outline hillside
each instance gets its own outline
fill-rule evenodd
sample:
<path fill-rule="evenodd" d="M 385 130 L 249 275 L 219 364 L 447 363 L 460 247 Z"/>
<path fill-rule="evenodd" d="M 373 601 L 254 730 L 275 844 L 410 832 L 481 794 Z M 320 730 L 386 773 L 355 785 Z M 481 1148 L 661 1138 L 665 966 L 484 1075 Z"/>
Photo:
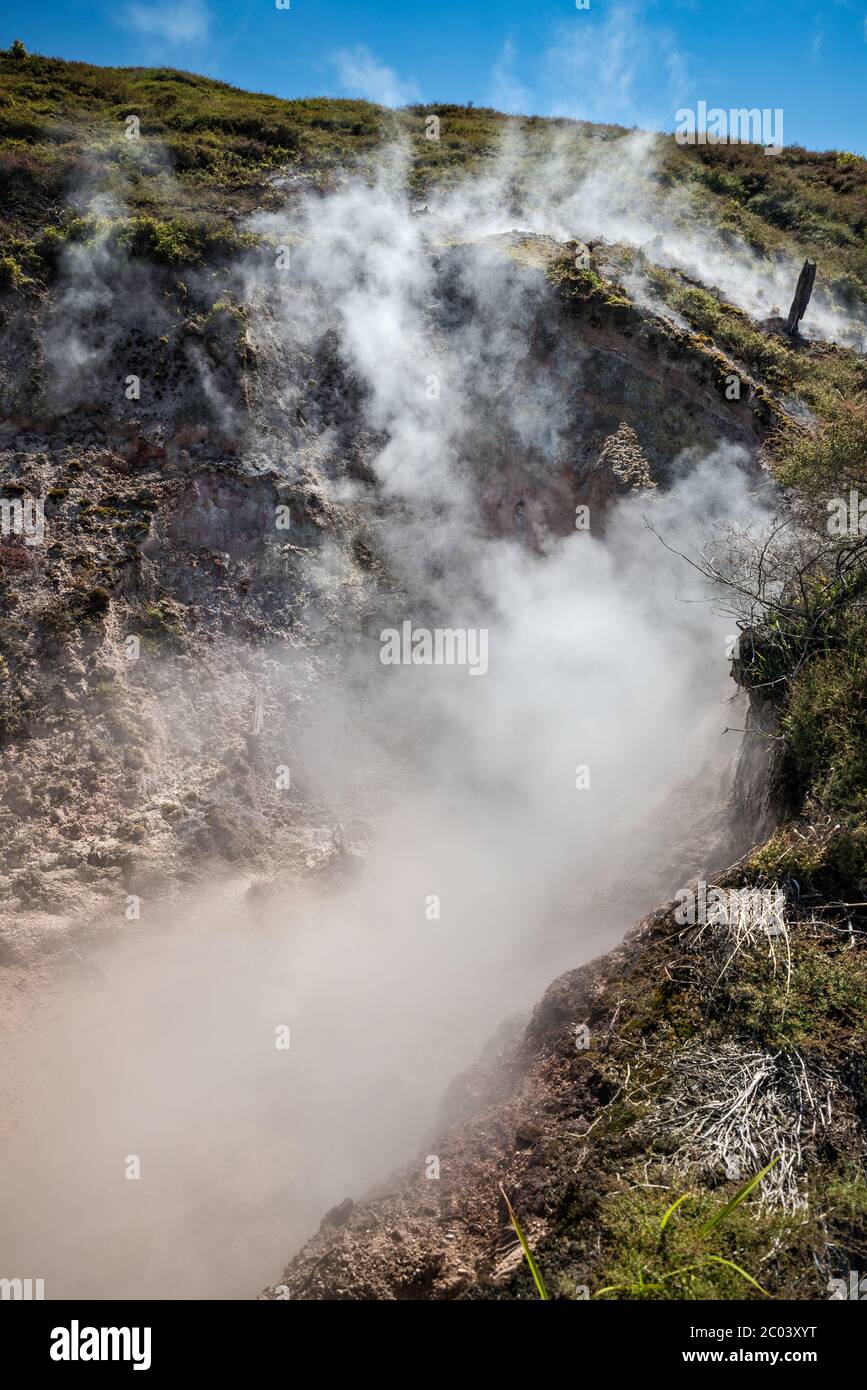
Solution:
<path fill-rule="evenodd" d="M 22 1005 L 47 998 L 81 1025 L 50 1113 L 73 1176 L 47 1182 L 40 1238 L 62 1288 L 160 1293 L 176 1261 L 151 1233 L 168 1192 L 191 1266 L 169 1296 L 224 1294 L 284 1298 L 535 1298 L 499 1185 L 504 1185 L 554 1298 L 815 1299 L 867 1260 L 864 1039 L 867 908 L 867 542 L 858 521 L 829 528 L 829 504 L 867 489 L 867 161 L 844 152 L 677 146 L 672 137 L 449 105 L 387 110 L 360 101 L 278 100 L 170 69 L 105 68 L 10 52 L 0 55 L 0 596 L 1 1028 L 15 1034 L 22 1072 L 6 1084 L 10 1170 L 28 1183 L 44 1049 L 58 1041 Z M 491 633 L 487 679 L 383 666 L 378 635 L 407 621 Z M 133 1114 L 162 1181 L 133 1216 L 103 1184 L 102 1154 L 130 1146 L 126 1087 L 148 1099 Z M 683 923 L 673 899 L 701 882 L 773 895 L 774 911 Z M 81 1148 L 64 1105 L 85 1070 L 105 1103 Z M 815 297 L 796 335 L 781 327 L 804 258 L 818 262 Z M 174 1188 L 197 1123 L 216 1178 Z M 291 1013 L 296 1074 L 277 1079 L 272 1036 Z M 13 1180 L 2 1211 L 25 1266 L 32 1250 Z M 575 807 L 574 763 L 594 762 L 593 798 Z M 712 1215 L 768 1164 L 764 1181 L 717 1226 Z M 44 534 L 6 522 L 38 500 Z M 107 1224 L 67 1224 L 69 1195 Z M 123 1065 L 112 1050 L 128 1013 L 134 1046 Z"/>
<path fill-rule="evenodd" d="M 32 55 L 17 60 L 7 52 L 1 57 L 0 130 L 4 151 L 4 208 L 2 230 L 7 276 L 43 277 L 57 238 L 48 231 L 75 238 L 87 234 L 63 205 L 70 187 L 86 183 L 102 196 L 121 198 L 129 217 L 146 217 L 164 225 L 149 250 L 180 265 L 202 253 L 202 236 L 218 239 L 245 212 L 276 205 L 269 175 L 278 170 L 303 175 L 322 187 L 340 168 L 370 169 L 385 141 L 406 140 L 409 153 L 408 184 L 419 195 L 434 181 L 451 181 L 479 171 L 498 151 L 504 136 L 520 138 L 523 147 L 514 172 L 516 200 L 523 180 L 562 130 L 578 135 L 567 157 L 566 176 L 579 179 L 597 144 L 620 140 L 623 128 L 537 118 L 510 117 L 486 108 L 432 105 L 392 112 L 365 102 L 316 98 L 292 101 L 244 92 L 212 80 L 169 69 L 102 68 Z M 822 261 L 824 282 L 863 302 L 867 295 L 865 238 L 867 160 L 841 151 L 816 153 L 792 146 L 771 160 L 754 148 L 737 146 L 682 146 L 661 138 L 661 160 L 648 179 L 662 189 L 684 184 L 711 213 L 720 232 L 736 234 L 762 254 L 796 251 Z M 129 114 L 138 115 L 145 134 L 160 147 L 141 160 L 120 139 Z M 441 141 L 425 138 L 431 114 L 447 125 Z M 171 182 L 163 177 L 167 161 L 174 176 Z"/>

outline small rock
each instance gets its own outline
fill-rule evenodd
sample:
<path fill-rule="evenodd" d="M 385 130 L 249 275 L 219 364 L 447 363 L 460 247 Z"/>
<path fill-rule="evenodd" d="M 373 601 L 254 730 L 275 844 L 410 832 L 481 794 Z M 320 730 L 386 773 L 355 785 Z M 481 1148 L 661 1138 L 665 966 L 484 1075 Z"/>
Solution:
<path fill-rule="evenodd" d="M 320 1228 L 327 1226 L 341 1226 L 347 1221 L 354 1207 L 354 1200 L 348 1196 L 339 1204 L 328 1210 L 323 1217 L 320 1224 Z"/>

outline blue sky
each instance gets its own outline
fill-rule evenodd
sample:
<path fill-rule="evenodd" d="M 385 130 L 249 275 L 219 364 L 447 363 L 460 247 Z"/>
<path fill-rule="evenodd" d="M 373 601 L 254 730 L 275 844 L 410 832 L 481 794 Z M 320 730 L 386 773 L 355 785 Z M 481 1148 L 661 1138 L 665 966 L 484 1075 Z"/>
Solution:
<path fill-rule="evenodd" d="M 709 106 L 783 108 L 785 143 L 867 152 L 867 0 L 589 0 L 589 9 L 579 11 L 574 0 L 291 0 L 289 9 L 278 9 L 276 0 L 48 0 L 0 0 L 0 40 L 5 47 L 17 35 L 35 52 L 105 64 L 166 64 L 210 75 L 242 87 L 287 97 L 309 95 L 362 96 L 394 106 L 410 101 L 469 101 L 502 109 L 674 129 L 676 109 L 705 100 Z"/>

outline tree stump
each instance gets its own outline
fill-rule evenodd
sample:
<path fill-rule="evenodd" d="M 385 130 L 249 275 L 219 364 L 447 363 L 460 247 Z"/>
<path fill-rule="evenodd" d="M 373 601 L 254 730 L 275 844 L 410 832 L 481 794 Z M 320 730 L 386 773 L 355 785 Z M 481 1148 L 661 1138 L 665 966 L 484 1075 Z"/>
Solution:
<path fill-rule="evenodd" d="M 786 331 L 791 336 L 796 336 L 798 329 L 798 325 L 805 313 L 810 300 L 814 284 L 817 265 L 806 260 L 800 273 L 795 293 L 786 323 Z"/>

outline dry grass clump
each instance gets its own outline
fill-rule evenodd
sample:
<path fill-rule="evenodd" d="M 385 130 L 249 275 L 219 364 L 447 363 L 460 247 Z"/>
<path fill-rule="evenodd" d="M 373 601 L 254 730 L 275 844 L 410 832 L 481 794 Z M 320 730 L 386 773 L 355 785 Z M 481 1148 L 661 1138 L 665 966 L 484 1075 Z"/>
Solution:
<path fill-rule="evenodd" d="M 669 1163 L 677 1173 L 703 1178 L 737 1177 L 759 1171 L 778 1155 L 779 1160 L 765 1178 L 757 1196 L 761 1202 L 791 1211 L 806 1205 L 801 1175 L 806 1161 L 814 1157 L 818 1142 L 834 1129 L 850 1131 L 849 1121 L 840 1099 L 840 1089 L 832 1074 L 808 1063 L 796 1049 L 773 1054 L 727 1041 L 716 1046 L 700 1045 L 683 1049 L 674 1059 L 666 1095 L 659 1104 L 651 1125 L 674 1140 L 675 1148 Z"/>

